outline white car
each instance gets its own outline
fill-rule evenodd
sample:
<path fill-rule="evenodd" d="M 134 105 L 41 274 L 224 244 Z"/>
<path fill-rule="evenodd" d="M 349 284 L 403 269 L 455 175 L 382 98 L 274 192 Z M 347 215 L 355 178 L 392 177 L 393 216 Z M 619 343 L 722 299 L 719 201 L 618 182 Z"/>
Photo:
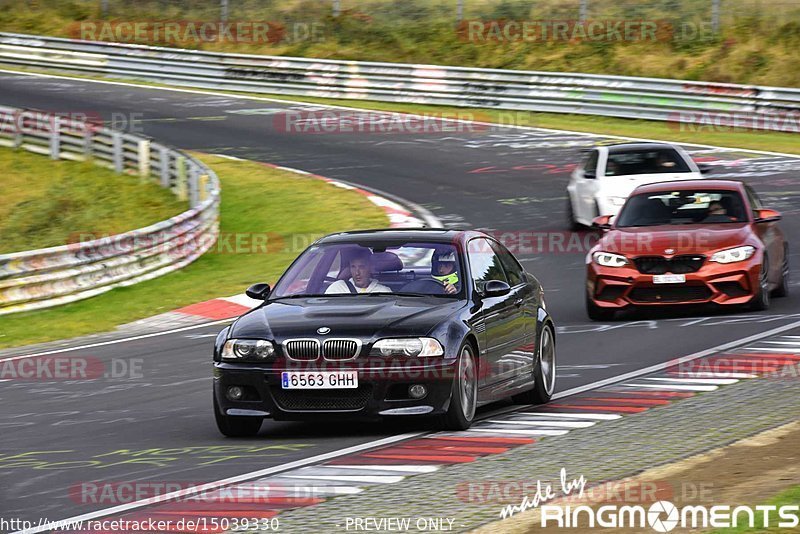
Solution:
<path fill-rule="evenodd" d="M 707 169 L 698 167 L 689 154 L 681 147 L 665 143 L 626 143 L 594 147 L 572 174 L 567 188 L 568 198 L 567 217 L 571 228 L 576 229 L 581 226 L 591 226 L 594 217 L 605 215 L 617 215 L 630 193 L 640 185 L 658 182 L 702 178 Z"/>

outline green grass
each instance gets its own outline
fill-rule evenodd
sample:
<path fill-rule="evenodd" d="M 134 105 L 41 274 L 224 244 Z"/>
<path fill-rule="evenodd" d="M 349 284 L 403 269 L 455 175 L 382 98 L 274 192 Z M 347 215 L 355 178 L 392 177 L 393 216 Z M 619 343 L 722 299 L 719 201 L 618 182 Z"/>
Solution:
<path fill-rule="evenodd" d="M 242 247 L 237 254 L 224 244 L 180 271 L 126 288 L 120 288 L 93 298 L 47 310 L 7 315 L 0 319 L 0 347 L 11 347 L 111 330 L 118 325 L 212 298 L 242 293 L 247 286 L 258 281 L 273 282 L 310 241 L 327 233 L 350 229 L 385 227 L 389 224 L 385 213 L 362 195 L 332 186 L 323 181 L 271 168 L 257 163 L 236 161 L 208 155 L 198 155 L 200 159 L 213 168 L 220 178 L 222 187 L 221 230 L 224 236 L 240 236 Z M 265 247 L 260 236 L 268 238 Z"/>
<path fill-rule="evenodd" d="M 247 53 L 357 60 L 441 64 L 481 67 L 610 74 L 800 87 L 800 6 L 794 3 L 751 0 L 724 0 L 720 33 L 708 32 L 712 0 L 655 0 L 621 3 L 611 0 L 590 0 L 590 20 L 611 21 L 631 20 L 652 21 L 673 25 L 655 41 L 589 40 L 471 42 L 455 30 L 455 0 L 343 0 L 341 17 L 331 17 L 331 3 L 312 0 L 283 0 L 277 3 L 260 0 L 237 0 L 230 2 L 230 21 L 267 21 L 285 24 L 288 35 L 292 37 L 296 22 L 318 24 L 324 39 L 298 39 L 276 43 L 236 43 L 180 42 L 187 48 Z M 145 0 L 134 2 L 111 0 L 109 13 L 103 18 L 99 1 L 73 0 L 0 0 L 0 30 L 71 37 L 81 35 L 74 30 L 80 21 L 188 21 L 219 20 L 219 2 Z M 558 0 L 489 0 L 480 2 L 465 2 L 465 20 L 489 21 L 575 20 L 578 2 Z M 162 40 L 143 44 L 176 45 Z"/>
<path fill-rule="evenodd" d="M 797 533 L 798 529 L 780 528 L 777 526 L 778 520 L 785 521 L 777 516 L 777 512 L 770 512 L 770 525 L 776 525 L 765 528 L 750 528 L 746 526 L 740 526 L 733 528 L 718 529 L 713 531 L 713 534 L 754 534 L 759 533 L 782 534 Z M 800 484 L 778 494 L 763 504 L 770 505 L 774 505 L 778 507 L 786 505 L 797 505 L 800 501 Z M 740 514 L 739 518 L 746 521 L 746 514 Z M 800 517 L 800 515 L 795 511 L 793 515 Z M 759 517 L 758 512 L 756 517 Z"/>
<path fill-rule="evenodd" d="M 62 245 L 75 241 L 78 234 L 112 235 L 146 226 L 176 215 L 189 208 L 185 202 L 178 201 L 173 194 L 154 183 L 127 175 L 119 175 L 108 169 L 86 162 L 54 161 L 45 156 L 8 148 L 0 148 L 0 168 L 3 178 L 2 194 L 0 198 L 0 253 L 4 253 Z"/>

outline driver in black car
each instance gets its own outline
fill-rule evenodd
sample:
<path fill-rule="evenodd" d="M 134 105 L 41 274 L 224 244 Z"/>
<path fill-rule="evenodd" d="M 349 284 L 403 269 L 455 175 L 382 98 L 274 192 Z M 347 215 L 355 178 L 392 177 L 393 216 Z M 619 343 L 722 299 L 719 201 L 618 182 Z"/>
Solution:
<path fill-rule="evenodd" d="M 456 267 L 456 260 L 455 253 L 451 250 L 440 250 L 433 253 L 431 274 L 432 278 L 443 284 L 443 286 L 446 294 L 456 294 L 460 289 L 460 282 L 458 273 Z"/>
<path fill-rule="evenodd" d="M 388 287 L 379 283 L 372 276 L 372 261 L 373 255 L 369 249 L 364 249 L 356 252 L 351 258 L 349 262 L 349 270 L 352 278 L 343 280 L 339 280 L 330 285 L 325 292 L 327 294 L 341 294 L 348 293 L 352 294 L 365 293 L 390 293 L 393 291 Z"/>

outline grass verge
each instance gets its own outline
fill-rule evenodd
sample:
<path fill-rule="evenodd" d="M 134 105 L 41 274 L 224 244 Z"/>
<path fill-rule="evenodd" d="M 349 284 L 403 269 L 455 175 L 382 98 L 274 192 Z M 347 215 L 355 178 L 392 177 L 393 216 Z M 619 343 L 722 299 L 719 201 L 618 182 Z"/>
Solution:
<path fill-rule="evenodd" d="M 0 167 L 3 173 L 3 192 L 0 196 L 0 253 L 4 253 L 63 245 L 74 240 L 79 233 L 90 233 L 98 235 L 108 235 L 120 233 L 149 225 L 176 215 L 187 209 L 189 205 L 180 201 L 167 190 L 150 181 L 143 181 L 135 177 L 117 174 L 110 170 L 87 162 L 53 161 L 45 156 L 8 148 L 0 148 Z"/>
<path fill-rule="evenodd" d="M 767 528 L 740 526 L 733 528 L 722 528 L 713 531 L 713 534 L 754 534 L 759 533 L 782 534 L 794 533 L 798 532 L 797 528 L 781 528 L 777 526 L 778 522 L 786 522 L 787 518 L 778 517 L 777 512 L 770 513 L 770 524 L 775 525 Z M 790 505 L 797 505 L 800 501 L 800 484 L 781 492 L 763 504 L 768 505 L 775 505 L 779 510 L 781 506 Z M 746 521 L 746 514 L 740 514 L 739 519 Z M 793 515 L 800 517 L 796 511 Z"/>
<path fill-rule="evenodd" d="M 258 281 L 274 282 L 286 267 L 309 242 L 322 235 L 341 230 L 388 226 L 386 214 L 362 195 L 332 186 L 322 181 L 275 169 L 253 162 L 238 161 L 202 154 L 198 158 L 214 169 L 220 178 L 222 187 L 221 222 L 221 239 L 216 248 L 180 271 L 126 288 L 118 288 L 97 297 L 47 310 L 3 316 L 0 328 L 0 348 L 16 346 L 112 330 L 119 325 L 207 299 L 241 293 L 249 285 Z"/>
<path fill-rule="evenodd" d="M 724 131 L 707 127 L 678 124 L 660 121 L 638 120 L 612 117 L 530 112 L 526 111 L 505 111 L 494 109 L 454 107 L 347 99 L 335 99 L 312 97 L 246 93 L 230 91 L 197 89 L 197 91 L 250 97 L 256 99 L 268 99 L 352 107 L 369 110 L 427 114 L 444 114 L 449 117 L 475 118 L 475 120 L 500 124 L 582 132 L 603 135 L 640 138 L 740 149 L 800 154 L 799 134 L 763 131 L 731 130 Z M 193 89 L 185 86 L 173 86 L 143 81 L 73 74 L 68 77 L 90 80 L 130 83 L 144 87 Z M 42 73 L 54 76 L 68 76 L 62 73 L 43 69 L 37 69 L 2 67 L 6 70 Z"/>

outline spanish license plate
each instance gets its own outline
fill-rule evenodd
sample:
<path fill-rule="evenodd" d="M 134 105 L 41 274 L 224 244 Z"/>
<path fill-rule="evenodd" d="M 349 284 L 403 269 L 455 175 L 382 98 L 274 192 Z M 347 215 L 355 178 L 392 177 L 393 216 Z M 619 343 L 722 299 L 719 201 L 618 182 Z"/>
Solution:
<path fill-rule="evenodd" d="M 349 389 L 358 387 L 358 371 L 342 371 L 340 372 L 282 372 L 281 383 L 282 389 Z"/>
<path fill-rule="evenodd" d="M 663 275 L 653 275 L 653 284 L 674 284 L 685 283 L 686 279 L 685 275 L 681 274 L 667 274 Z"/>

